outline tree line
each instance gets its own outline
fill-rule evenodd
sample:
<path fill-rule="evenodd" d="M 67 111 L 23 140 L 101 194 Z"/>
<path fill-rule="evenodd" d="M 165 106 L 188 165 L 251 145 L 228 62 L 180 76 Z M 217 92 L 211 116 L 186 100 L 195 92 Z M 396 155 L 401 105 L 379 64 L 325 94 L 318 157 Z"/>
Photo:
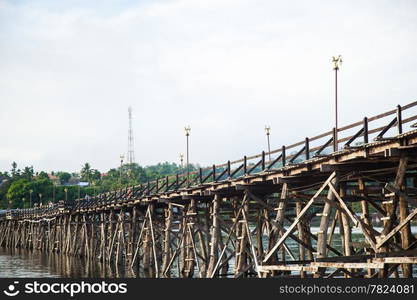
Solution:
<path fill-rule="evenodd" d="M 123 165 L 117 168 L 113 168 L 104 173 L 93 168 L 89 163 L 85 163 L 78 173 L 74 173 L 63 171 L 51 172 L 49 175 L 46 171 L 34 172 L 33 166 L 27 166 L 20 170 L 15 162 L 13 161 L 11 171 L 0 172 L 0 208 L 25 208 L 32 207 L 36 204 L 54 202 L 61 200 L 71 201 L 80 197 L 90 196 L 128 186 L 132 186 L 154 180 L 171 175 L 185 173 L 185 169 L 175 163 L 165 162 L 143 167 L 136 163 L 128 164 Z M 190 171 L 196 170 L 199 166 L 190 164 Z"/>

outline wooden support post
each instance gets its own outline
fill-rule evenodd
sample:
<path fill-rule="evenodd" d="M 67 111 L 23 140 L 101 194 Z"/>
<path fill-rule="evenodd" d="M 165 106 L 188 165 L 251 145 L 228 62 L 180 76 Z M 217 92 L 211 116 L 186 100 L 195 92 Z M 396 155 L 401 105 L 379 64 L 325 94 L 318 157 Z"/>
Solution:
<path fill-rule="evenodd" d="M 344 256 L 348 256 L 352 255 L 352 251 L 351 242 L 352 242 L 351 235 L 351 226 L 349 220 L 349 218 L 347 214 L 341 213 L 343 214 L 339 214 L 342 216 L 343 227 L 343 231 L 339 233 L 343 234 L 344 240 L 343 249 L 344 247 Z M 340 196 L 341 198 L 345 197 L 346 193 L 346 188 L 344 183 L 340 185 Z"/>
<path fill-rule="evenodd" d="M 212 207 L 211 222 L 212 220 L 211 230 L 210 235 L 211 233 L 210 250 L 210 258 L 208 267 L 207 274 L 210 278 L 211 273 L 212 275 L 215 267 L 218 256 L 218 250 L 220 230 L 219 219 L 218 220 L 219 215 L 220 197 L 219 195 L 215 195 L 212 203 Z"/>
<path fill-rule="evenodd" d="M 317 246 L 317 258 L 326 257 L 327 253 L 326 249 L 327 241 L 327 232 L 328 230 L 331 211 L 331 205 L 329 202 L 335 202 L 335 196 L 333 192 L 329 189 L 327 196 L 328 201 L 327 200 L 325 204 L 323 209 L 320 223 L 320 227 L 318 235 Z M 330 182 L 332 185 L 337 187 L 339 179 L 337 172 L 334 177 Z M 319 268 L 319 272 L 315 273 L 315 277 L 321 277 L 324 273 L 325 270 L 320 270 Z"/>
<path fill-rule="evenodd" d="M 172 214 L 172 205 L 171 203 L 164 209 L 165 215 L 165 224 L 163 246 L 162 269 L 162 273 L 167 275 L 167 277 L 170 277 L 170 272 L 167 272 L 167 268 L 169 263 L 171 259 L 171 231 L 173 215 Z"/>
<path fill-rule="evenodd" d="M 235 277 L 239 275 L 245 276 L 245 272 L 247 265 L 247 255 L 246 250 L 248 241 L 248 237 L 244 222 L 244 220 L 239 219 L 239 213 L 235 208 L 235 217 L 238 222 L 236 233 L 237 239 L 236 243 L 235 256 Z M 247 215 L 248 209 L 248 201 L 242 200 L 243 210 L 242 208 L 243 214 L 246 212 Z"/>
<path fill-rule="evenodd" d="M 298 237 L 301 241 L 305 241 L 305 235 L 303 225 L 303 220 L 301 220 L 297 225 Z M 304 261 L 306 256 L 304 255 L 306 255 L 304 246 L 300 244 L 298 244 L 299 254 L 299 259 L 300 261 Z M 297 201 L 296 204 L 296 211 L 297 217 L 299 216 L 302 209 L 302 206 L 300 201 Z M 304 278 L 306 274 L 304 270 L 300 270 L 300 277 L 303 278 Z"/>
<path fill-rule="evenodd" d="M 408 248 L 413 241 L 414 239 L 411 230 L 410 222 L 408 222 L 402 227 L 401 232 L 401 245 L 403 249 L 408 249 Z M 403 198 L 405 197 L 399 197 L 399 216 L 400 222 L 406 222 L 408 217 L 410 214 L 408 207 L 408 202 Z M 401 266 L 404 278 L 411 278 L 412 276 L 412 264 L 402 264 Z M 403 189 L 405 186 L 406 181 L 404 179 L 404 184 Z"/>
<path fill-rule="evenodd" d="M 196 206 L 195 199 L 191 199 L 186 212 L 184 225 L 185 231 L 185 238 L 184 265 L 183 276 L 187 278 L 193 277 L 195 264 L 197 259 L 199 258 L 195 257 L 194 240 L 194 225 L 195 220 L 194 216 L 196 213 Z"/>
<path fill-rule="evenodd" d="M 218 247 L 220 231 L 220 227 L 218 218 L 219 216 L 219 212 L 220 196 L 216 194 L 212 202 L 212 212 L 211 219 L 212 221 L 211 232 L 210 253 L 208 269 L 207 274 L 209 277 L 213 274 L 217 259 L 218 259 Z"/>

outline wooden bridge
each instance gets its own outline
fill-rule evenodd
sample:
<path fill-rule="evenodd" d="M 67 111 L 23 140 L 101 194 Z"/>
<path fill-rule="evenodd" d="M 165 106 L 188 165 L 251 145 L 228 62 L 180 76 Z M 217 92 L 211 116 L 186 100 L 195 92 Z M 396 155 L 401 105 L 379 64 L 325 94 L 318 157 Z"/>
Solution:
<path fill-rule="evenodd" d="M 417 118 L 417 101 L 363 120 L 275 150 L 199 170 L 190 174 L 179 174 L 143 184 L 68 203 L 62 202 L 31 209 L 9 210 L 0 215 L 0 247 L 23 248 L 83 257 L 88 260 L 125 267 L 150 277 L 295 277 L 412 277 L 416 273 L 417 255 L 417 239 L 411 230 L 411 223 L 417 214 L 417 131 L 415 122 Z"/>

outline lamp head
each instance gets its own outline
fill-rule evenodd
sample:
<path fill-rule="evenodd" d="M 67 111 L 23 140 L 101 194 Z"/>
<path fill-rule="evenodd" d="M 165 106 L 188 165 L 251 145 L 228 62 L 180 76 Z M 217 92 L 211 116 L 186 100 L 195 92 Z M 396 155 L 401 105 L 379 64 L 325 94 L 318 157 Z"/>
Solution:
<path fill-rule="evenodd" d="M 191 129 L 189 125 L 185 127 L 184 128 L 186 136 L 189 136 Z"/>
<path fill-rule="evenodd" d="M 333 66 L 333 70 L 338 70 L 343 61 L 342 62 L 342 58 L 340 54 L 338 57 L 333 56 L 332 59 Z"/>

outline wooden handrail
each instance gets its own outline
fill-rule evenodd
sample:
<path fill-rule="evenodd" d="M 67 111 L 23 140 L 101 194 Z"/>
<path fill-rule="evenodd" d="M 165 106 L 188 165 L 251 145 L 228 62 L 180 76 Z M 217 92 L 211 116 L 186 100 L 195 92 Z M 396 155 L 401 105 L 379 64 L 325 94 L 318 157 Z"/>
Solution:
<path fill-rule="evenodd" d="M 283 162 L 283 167 L 288 159 L 291 161 L 305 150 L 308 152 L 306 156 L 309 160 L 309 153 L 319 150 L 323 151 L 326 146 L 330 146 L 330 140 L 323 145 L 311 148 L 309 146 L 311 142 L 333 134 L 333 130 L 331 130 L 310 138 L 307 138 L 299 142 L 270 151 L 250 156 L 246 156 L 242 159 L 236 160 L 190 172 L 189 175 L 195 175 L 200 172 L 212 170 L 202 181 L 206 180 L 212 175 L 214 181 L 218 180 L 227 172 L 229 178 L 231 178 L 239 172 L 243 167 L 244 175 L 248 174 L 262 163 L 262 171 L 269 170 L 280 158 Z M 402 125 L 417 120 L 417 115 L 412 116 L 404 119 L 401 116 L 401 112 L 413 107 L 417 106 L 417 100 L 404 106 L 399 106 L 395 109 L 385 112 L 339 128 L 337 132 L 342 132 L 360 126 L 364 126 L 361 130 L 350 136 L 338 139 L 336 144 L 352 140 L 365 135 L 366 142 L 369 134 L 376 133 L 386 129 L 387 127 L 391 128 L 394 124 L 390 124 L 373 129 L 368 129 L 369 123 L 391 115 L 396 114 L 397 125 L 399 134 L 402 134 Z M 166 177 L 163 184 L 159 186 L 159 179 L 147 183 L 147 185 L 140 184 L 132 187 L 132 194 L 136 196 L 135 188 L 139 188 L 139 194 L 144 195 L 149 195 L 155 188 L 158 193 L 164 187 L 168 190 L 175 184 L 177 188 L 181 188 L 183 184 L 187 181 L 187 173 L 180 175 L 178 174 Z M 104 199 L 105 202 L 110 201 L 116 197 L 117 190 L 113 192 L 102 193 L 92 198 L 102 200 L 102 194 L 105 198 L 109 195 L 108 199 Z M 269 162 L 268 166 L 265 169 L 265 156 L 282 152 L 277 158 Z M 295 155 L 286 156 L 285 151 L 302 145 L 304 149 L 299 150 Z M 247 161 L 252 160 L 258 158 L 263 158 L 248 170 Z M 227 168 L 216 179 L 216 168 Z M 230 166 L 238 163 L 243 163 L 233 171 Z M 169 180 L 176 178 L 172 184 L 169 184 Z M 179 177 L 186 177 L 181 182 Z M 119 194 L 124 189 L 119 189 Z M 125 194 L 129 191 L 126 189 Z M 197 175 L 196 179 L 200 179 Z"/>
<path fill-rule="evenodd" d="M 214 166 L 215 168 L 230 167 L 232 165 L 239 163 L 243 163 L 244 164 L 237 168 L 236 172 L 229 170 L 232 177 L 243 167 L 245 170 L 245 161 L 247 161 L 262 157 L 262 155 L 270 155 L 282 152 L 284 148 L 285 150 L 294 148 L 298 146 L 305 145 L 306 141 L 305 139 L 301 141 L 278 149 L 277 149 L 250 156 L 246 156 L 242 159 L 239 159 Z M 397 113 L 398 108 L 379 114 L 372 117 L 366 118 L 367 126 L 371 122 Z M 341 127 L 337 130 L 338 133 L 354 128 L 358 126 L 364 125 L 364 121 L 358 121 L 345 126 Z M 333 129 L 313 137 L 308 138 L 309 143 L 311 142 L 333 134 Z M 415 101 L 401 107 L 401 111 L 404 111 L 410 108 L 417 106 L 417 101 Z M 405 124 L 412 121 L 417 119 L 417 115 L 402 120 L 401 124 Z M 384 129 L 387 126 L 382 126 L 375 129 L 368 130 L 368 134 L 374 133 Z M 346 137 L 337 140 L 337 143 L 341 143 L 350 140 L 354 135 Z M 320 150 L 322 146 L 318 146 L 309 149 L 309 152 L 313 152 L 317 150 Z M 202 171 L 207 171 L 212 170 L 213 167 L 201 168 Z M 199 169 L 194 171 L 190 172 L 190 175 L 194 175 L 199 173 Z M 296 155 L 289 155 L 284 157 L 287 160 L 292 158 Z M 171 179 L 178 175 L 174 175 L 167 177 Z M 188 175 L 186 174 L 182 174 L 182 177 Z M 363 132 L 362 134 L 356 137 L 363 136 Z M 156 181 L 152 181 L 151 183 L 156 183 Z M 149 192 L 153 190 L 154 186 Z"/>

